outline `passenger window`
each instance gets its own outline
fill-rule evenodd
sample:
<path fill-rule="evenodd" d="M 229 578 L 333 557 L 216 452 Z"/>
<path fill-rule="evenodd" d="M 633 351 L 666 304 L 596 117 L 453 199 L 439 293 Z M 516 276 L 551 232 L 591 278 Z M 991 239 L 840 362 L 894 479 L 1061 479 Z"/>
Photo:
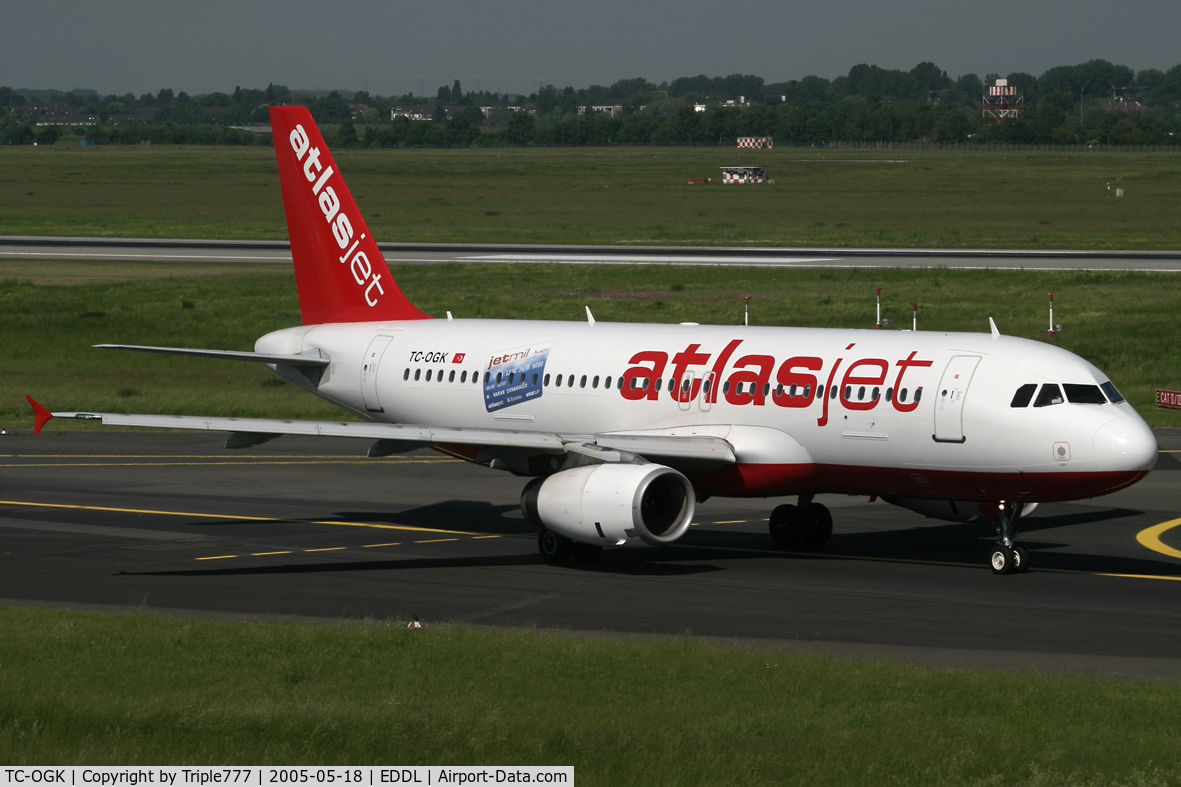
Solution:
<path fill-rule="evenodd" d="M 428 382 L 432 380 L 432 374 L 433 370 L 428 369 L 427 372 L 426 377 L 426 381 L 429 381 Z"/>
<path fill-rule="evenodd" d="M 490 372 L 485 372 L 484 379 L 484 383 L 487 384 L 490 382 L 491 377 Z"/>
<path fill-rule="evenodd" d="M 548 387 L 550 384 L 550 375 L 546 374 L 543 379 L 543 386 Z"/>
<path fill-rule="evenodd" d="M 880 389 L 876 387 L 872 389 L 871 400 L 876 401 L 879 399 Z"/>
<path fill-rule="evenodd" d="M 905 403 L 907 398 L 908 390 L 906 389 L 901 389 L 899 393 L 898 400 L 901 403 Z"/>
<path fill-rule="evenodd" d="M 1034 404 L 1035 407 L 1042 407 L 1060 404 L 1065 402 L 1058 384 L 1044 384 L 1041 389 Z"/>
<path fill-rule="evenodd" d="M 725 381 L 723 385 L 723 393 L 728 395 L 730 388 L 730 381 Z M 741 384 L 738 384 L 738 393 L 741 393 Z"/>
<path fill-rule="evenodd" d="M 587 383 L 587 379 L 588 379 L 586 375 L 582 375 L 580 379 L 579 388 L 585 388 Z"/>
<path fill-rule="evenodd" d="M 921 401 L 922 387 L 916 389 L 914 396 L 914 401 L 916 404 Z"/>
<path fill-rule="evenodd" d="M 1067 399 L 1070 403 L 1079 404 L 1105 404 L 1106 400 L 1098 385 L 1076 384 L 1063 384 L 1063 388 Z"/>
<path fill-rule="evenodd" d="M 563 374 L 560 374 L 556 376 L 555 381 L 555 386 L 557 387 L 561 387 L 563 378 Z"/>
<path fill-rule="evenodd" d="M 421 373 L 421 369 L 416 369 L 414 373 L 414 378 L 417 382 L 420 378 Z"/>
<path fill-rule="evenodd" d="M 857 398 L 859 401 L 865 399 L 866 388 L 863 386 L 859 387 Z"/>
<path fill-rule="evenodd" d="M 803 391 L 803 398 L 810 398 L 811 388 L 810 384 L 805 384 Z"/>
<path fill-rule="evenodd" d="M 456 374 L 454 370 L 450 371 L 450 372 L 448 376 L 448 382 L 452 384 L 455 380 L 455 376 Z"/>
<path fill-rule="evenodd" d="M 623 386 L 623 378 L 622 376 L 618 378 L 617 379 L 616 387 L 618 390 L 622 390 Z"/>
<path fill-rule="evenodd" d="M 1011 408 L 1023 408 L 1028 406 L 1037 388 L 1037 384 L 1025 384 L 1018 388 L 1011 402 Z"/>
<path fill-rule="evenodd" d="M 1101 384 L 1101 388 L 1111 403 L 1116 404 L 1125 401 L 1124 397 L 1122 396 L 1111 382 L 1108 381 Z"/>
<path fill-rule="evenodd" d="M 593 389 L 597 389 L 599 385 L 600 380 L 599 376 L 595 375 L 592 381 L 592 387 Z"/>
<path fill-rule="evenodd" d="M 850 385 L 846 385 L 844 389 L 844 400 L 851 400 L 852 396 L 852 389 Z"/>
<path fill-rule="evenodd" d="M 770 384 L 768 383 L 764 383 L 763 390 L 763 396 L 765 397 L 769 394 L 770 388 Z"/>
<path fill-rule="evenodd" d="M 829 392 L 830 390 L 829 396 L 830 400 L 835 400 L 838 394 L 838 389 L 835 385 L 830 387 Z"/>
<path fill-rule="evenodd" d="M 410 371 L 407 367 L 404 372 L 404 376 L 403 377 L 404 381 L 409 379 L 409 373 Z"/>
<path fill-rule="evenodd" d="M 886 401 L 891 403 L 893 394 L 893 387 L 888 387 L 886 391 Z"/>
<path fill-rule="evenodd" d="M 663 379 L 659 377 L 655 382 L 655 390 L 660 391 L 662 387 Z M 585 384 L 585 376 L 583 380 Z"/>
<path fill-rule="evenodd" d="M 468 374 L 466 370 L 462 372 L 461 373 L 460 380 L 461 384 L 466 382 L 467 376 Z"/>
<path fill-rule="evenodd" d="M 604 387 L 605 389 L 609 389 L 611 387 L 611 383 L 612 377 L 610 376 L 606 376 L 604 382 Z"/>

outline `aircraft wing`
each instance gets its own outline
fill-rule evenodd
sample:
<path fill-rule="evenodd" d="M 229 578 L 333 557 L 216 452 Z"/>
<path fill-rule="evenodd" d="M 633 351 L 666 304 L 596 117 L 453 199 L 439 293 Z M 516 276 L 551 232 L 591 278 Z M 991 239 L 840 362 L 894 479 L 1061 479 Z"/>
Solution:
<path fill-rule="evenodd" d="M 226 448 L 248 447 L 284 435 L 360 438 L 377 441 L 369 452 L 373 457 L 424 447 L 443 446 L 476 446 L 509 451 L 513 454 L 576 454 L 593 463 L 634 462 L 638 457 L 675 467 L 690 466 L 702 469 L 732 464 L 736 461 L 732 445 L 719 437 L 685 436 L 562 435 L 556 433 L 363 422 L 353 422 L 80 412 L 50 412 L 30 397 L 26 397 L 34 409 L 36 434 L 51 417 L 90 420 L 113 426 L 229 432 Z M 495 450 L 487 455 L 489 459 L 508 455 Z"/>
<path fill-rule="evenodd" d="M 92 347 L 102 349 L 117 349 L 151 353 L 228 360 L 238 360 L 263 363 L 271 363 L 299 367 L 324 367 L 330 364 L 331 360 L 319 356 L 272 354 L 238 351 L 232 351 L 116 344 L 99 344 Z"/>

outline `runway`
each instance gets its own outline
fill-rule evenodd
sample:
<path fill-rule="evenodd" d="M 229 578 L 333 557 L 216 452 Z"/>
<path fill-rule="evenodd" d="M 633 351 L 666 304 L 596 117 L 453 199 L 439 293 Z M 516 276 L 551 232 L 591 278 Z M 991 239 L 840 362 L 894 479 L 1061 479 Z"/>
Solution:
<path fill-rule="evenodd" d="M 1181 252 L 1115 251 L 957 250 L 904 249 L 900 250 L 804 248 L 604 247 L 379 243 L 388 262 L 399 264 L 436 264 L 454 262 L 489 264 L 520 263 L 654 265 L 681 266 L 733 266 L 779 268 L 842 268 L 879 267 L 1029 270 L 1145 271 L 1181 273 Z M 285 241 L 228 241 L 171 239 L 59 238 L 0 236 L 0 259 L 101 261 L 108 260 L 187 263 L 203 262 L 291 264 L 290 249 Z"/>
<path fill-rule="evenodd" d="M 0 599 L 7 604 L 136 607 L 187 614 L 270 615 L 342 619 L 420 617 L 428 626 L 444 622 L 555 628 L 617 634 L 695 635 L 805 652 L 950 665 L 1077 672 L 1149 679 L 1181 680 L 1181 430 L 1157 430 L 1162 456 L 1156 471 L 1136 487 L 1102 499 L 1044 506 L 1022 525 L 1033 568 L 1021 576 L 993 576 L 985 565 L 992 538 L 988 525 L 937 522 L 866 498 L 829 497 L 836 530 L 830 544 L 812 551 L 782 552 L 772 547 L 764 521 L 774 501 L 713 499 L 700 506 L 691 532 L 673 548 L 609 552 L 596 565 L 551 567 L 537 557 L 534 533 L 519 514 L 517 499 L 524 480 L 428 452 L 366 460 L 364 441 L 285 438 L 241 452 L 224 451 L 218 435 L 95 431 L 0 436 Z"/>

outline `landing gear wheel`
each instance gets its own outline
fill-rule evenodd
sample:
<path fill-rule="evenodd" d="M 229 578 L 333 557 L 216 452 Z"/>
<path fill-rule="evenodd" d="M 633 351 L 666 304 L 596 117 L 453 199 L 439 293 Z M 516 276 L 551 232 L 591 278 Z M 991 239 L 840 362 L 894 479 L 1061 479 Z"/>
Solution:
<path fill-rule="evenodd" d="M 1019 559 L 1015 550 L 1002 544 L 997 546 L 993 551 L 990 558 L 990 566 L 994 574 L 1009 574 L 1016 573 Z"/>
<path fill-rule="evenodd" d="M 772 539 L 777 546 L 784 549 L 792 549 L 799 545 L 804 535 L 803 518 L 799 508 L 793 505 L 786 504 L 777 507 L 772 511 L 769 521 L 769 532 Z"/>
<path fill-rule="evenodd" d="M 564 564 L 570 561 L 573 556 L 575 542 L 559 534 L 544 528 L 538 536 L 538 547 L 540 555 L 545 562 L 552 565 Z"/>
<path fill-rule="evenodd" d="M 810 546 L 819 546 L 825 544 L 832 535 L 833 524 L 831 515 L 826 506 L 818 503 L 811 503 L 801 508 L 804 520 L 803 537 L 803 544 Z"/>
<path fill-rule="evenodd" d="M 603 552 L 603 547 L 596 545 L 577 542 L 572 542 L 572 560 L 583 563 L 591 563 L 596 562 Z"/>
<path fill-rule="evenodd" d="M 1025 573 L 1029 567 L 1029 556 L 1027 551 L 1018 545 L 1013 548 L 1016 556 L 1015 567 L 1015 573 Z"/>

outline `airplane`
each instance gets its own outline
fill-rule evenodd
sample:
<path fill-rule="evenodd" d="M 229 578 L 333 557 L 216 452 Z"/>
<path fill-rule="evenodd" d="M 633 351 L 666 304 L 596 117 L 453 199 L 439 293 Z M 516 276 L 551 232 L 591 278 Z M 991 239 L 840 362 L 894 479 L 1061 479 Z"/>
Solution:
<path fill-rule="evenodd" d="M 823 493 L 871 496 L 943 521 L 991 521 L 999 538 L 987 561 L 995 574 L 1021 573 L 1029 567 L 1029 555 L 1016 541 L 1019 520 L 1043 502 L 1093 498 L 1136 484 L 1153 468 L 1159 451 L 1151 430 L 1103 372 L 1077 355 L 1048 344 L 1000 334 L 990 317 L 990 333 L 598 323 L 587 306 L 585 321 L 435 319 L 416 308 L 399 289 L 308 109 L 291 105 L 269 109 L 303 324 L 260 336 L 251 352 L 108 344 L 97 347 L 261 363 L 301 388 L 362 420 L 345 422 L 48 411 L 30 397 L 37 433 L 51 417 L 98 420 L 107 425 L 230 432 L 225 448 L 246 448 L 283 435 L 343 436 L 371 441 L 367 456 L 379 457 L 426 447 L 528 479 L 521 496 L 521 512 L 537 528 L 540 557 L 553 564 L 596 559 L 603 549 L 669 545 L 687 533 L 698 503 L 712 497 L 797 498 L 770 511 L 769 535 L 780 548 L 825 544 L 834 529 L 830 511 L 814 498 Z"/>

